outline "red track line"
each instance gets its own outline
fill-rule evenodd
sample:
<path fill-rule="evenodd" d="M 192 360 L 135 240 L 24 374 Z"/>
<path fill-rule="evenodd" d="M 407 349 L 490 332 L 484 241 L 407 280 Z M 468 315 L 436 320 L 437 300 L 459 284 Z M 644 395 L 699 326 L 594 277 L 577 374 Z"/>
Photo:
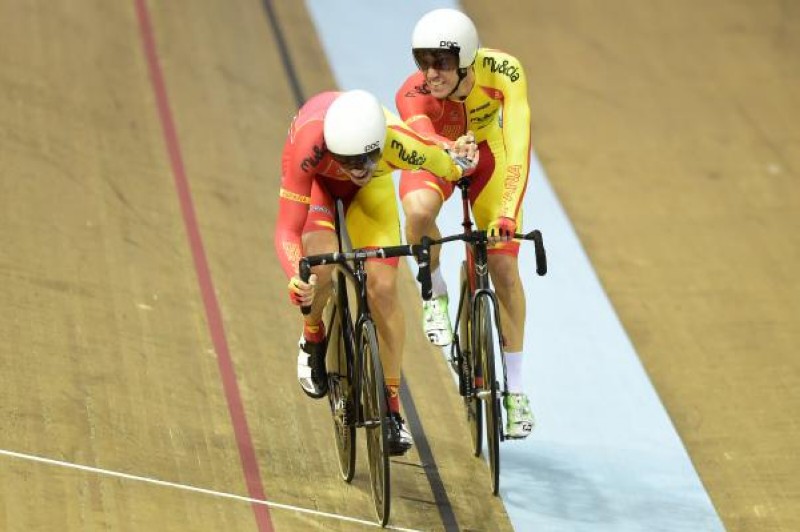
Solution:
<path fill-rule="evenodd" d="M 209 329 L 214 345 L 223 386 L 238 447 L 249 496 L 253 499 L 266 500 L 254 449 L 226 337 L 223 323 L 194 209 L 189 185 L 184 166 L 178 138 L 157 53 L 149 14 L 145 0 L 134 0 L 139 22 L 141 37 L 166 145 L 168 151 L 175 183 L 204 305 Z M 273 528 L 268 507 L 258 504 L 251 504 L 259 532 L 271 532 Z"/>

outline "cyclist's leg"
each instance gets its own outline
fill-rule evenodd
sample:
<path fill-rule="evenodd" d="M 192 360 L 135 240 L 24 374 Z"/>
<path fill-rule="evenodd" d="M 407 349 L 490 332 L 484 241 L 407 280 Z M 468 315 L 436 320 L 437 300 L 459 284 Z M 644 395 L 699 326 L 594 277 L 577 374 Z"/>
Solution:
<path fill-rule="evenodd" d="M 298 380 L 304 392 L 312 398 L 321 398 L 327 391 L 327 383 L 325 363 L 325 333 L 322 314 L 330 293 L 332 266 L 319 266 L 312 269 L 317 276 L 315 295 L 310 314 L 303 315 L 304 325 L 299 344 L 297 363 Z M 303 230 L 302 241 L 304 254 L 309 255 L 336 251 L 337 242 L 333 227 L 333 200 L 315 181 L 312 188 L 310 212 Z"/>
<path fill-rule="evenodd" d="M 309 212 L 303 229 L 302 240 L 304 255 L 310 255 L 332 252 L 337 250 L 337 242 L 334 221 L 334 201 L 331 195 L 315 180 L 312 187 Z M 314 267 L 312 271 L 317 275 L 317 281 L 314 301 L 311 312 L 304 316 L 305 323 L 313 326 L 320 323 L 323 310 L 330 294 L 331 278 L 334 267 L 329 265 Z"/>
<path fill-rule="evenodd" d="M 320 324 L 324 308 L 330 295 L 333 266 L 325 265 L 312 268 L 312 272 L 317 275 L 317 279 L 314 299 L 310 313 L 304 316 L 304 321 L 307 326 L 315 326 Z M 333 231 L 325 230 L 316 230 L 303 233 L 302 239 L 303 247 L 305 255 L 310 255 L 326 253 L 336 251 L 337 247 L 336 235 Z"/>
<path fill-rule="evenodd" d="M 533 421 L 528 399 L 524 392 L 522 365 L 523 344 L 526 316 L 526 302 L 518 263 L 519 241 L 497 243 L 490 246 L 488 259 L 490 275 L 498 300 L 503 333 L 502 341 L 506 357 L 509 395 L 503 399 L 507 410 L 507 434 L 513 438 L 526 437 L 532 429 Z M 502 142 L 482 143 L 481 148 L 480 162 L 492 161 L 491 167 L 486 169 L 490 174 L 473 198 L 473 211 L 479 229 L 485 229 L 502 214 L 500 210 L 505 183 L 505 162 Z M 518 228 L 522 228 L 522 213 L 520 208 L 514 215 Z"/>
<path fill-rule="evenodd" d="M 408 243 L 418 243 L 424 235 L 435 239 L 442 237 L 435 221 L 443 203 L 453 193 L 453 185 L 425 171 L 403 171 L 400 183 L 400 194 L 406 219 L 405 230 Z M 439 246 L 434 246 L 431 250 L 431 273 L 433 284 L 432 301 L 423 302 L 423 329 L 431 342 L 442 347 L 452 342 L 452 328 L 449 317 L 447 288 L 439 267 Z"/>
<path fill-rule="evenodd" d="M 498 301 L 503 328 L 503 341 L 507 371 L 508 395 L 503 398 L 507 413 L 507 435 L 512 438 L 523 438 L 528 436 L 533 428 L 534 421 L 528 398 L 524 391 L 523 378 L 523 342 L 526 314 L 526 302 L 519 272 L 517 256 L 506 251 L 489 253 L 489 268 Z"/>
<path fill-rule="evenodd" d="M 381 359 L 387 384 L 399 384 L 404 336 L 404 321 L 397 297 L 397 274 L 398 258 L 390 259 L 375 259 L 367 261 L 368 287 L 369 305 L 379 333 Z M 401 241 L 399 230 L 398 216 L 391 176 L 383 176 L 373 180 L 358 193 L 347 211 L 346 219 L 353 247 L 374 247 L 399 245 Z"/>
<path fill-rule="evenodd" d="M 368 295 L 370 309 L 377 328 L 380 341 L 380 355 L 389 401 L 389 407 L 394 422 L 389 435 L 390 453 L 401 454 L 413 445 L 400 414 L 399 391 L 405 330 L 405 325 L 397 294 L 397 267 L 400 259 L 370 259 L 366 265 L 368 277 Z M 397 208 L 391 175 L 373 179 L 356 196 L 348 209 L 346 217 L 348 228 L 354 247 L 373 247 L 399 245 L 401 241 Z"/>
<path fill-rule="evenodd" d="M 513 241 L 490 245 L 488 259 L 491 278 L 500 306 L 500 314 L 504 332 L 503 345 L 505 351 L 515 353 L 522 352 L 525 321 L 525 297 L 519 272 L 518 263 L 519 242 Z M 474 218 L 479 229 L 486 230 L 489 224 L 501 216 L 502 197 L 504 192 L 505 164 L 504 147 L 502 141 L 493 141 L 479 143 L 480 159 L 470 191 Z M 522 213 L 520 208 L 514 215 L 518 227 L 522 227 Z"/>
<path fill-rule="evenodd" d="M 386 384 L 395 387 L 399 386 L 400 380 L 405 332 L 405 326 L 403 314 L 398 301 L 397 290 L 397 264 L 388 264 L 377 261 L 368 261 L 367 267 L 368 275 L 368 292 L 370 309 L 378 330 L 380 341 L 380 352 Z M 399 411 L 399 404 L 390 404 L 392 411 Z"/>
<path fill-rule="evenodd" d="M 424 170 L 410 171 L 406 170 L 401 173 L 399 192 L 406 220 L 405 225 L 406 242 L 413 244 L 419 243 L 422 236 L 437 238 L 441 237 L 436 220 L 444 201 L 449 198 L 453 191 L 453 185 Z M 439 246 L 434 246 L 431 250 L 431 271 L 439 267 Z"/>
<path fill-rule="evenodd" d="M 490 275 L 498 301 L 500 309 L 501 320 L 503 327 L 503 345 L 505 350 L 510 353 L 518 353 L 522 351 L 526 316 L 526 301 L 518 266 L 518 256 L 509 252 L 498 252 L 490 250 L 488 258 Z"/>

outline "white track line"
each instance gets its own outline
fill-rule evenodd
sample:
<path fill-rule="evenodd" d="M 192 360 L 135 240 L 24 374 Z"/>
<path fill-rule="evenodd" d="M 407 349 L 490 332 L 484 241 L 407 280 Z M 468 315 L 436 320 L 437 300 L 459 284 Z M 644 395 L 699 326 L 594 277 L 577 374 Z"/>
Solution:
<path fill-rule="evenodd" d="M 230 493 L 223 492 L 134 475 L 51 459 L 33 455 L 0 449 L 0 455 L 71 469 L 99 474 L 107 476 L 142 482 L 150 484 L 203 494 L 266 506 L 270 508 L 280 509 L 343 521 L 357 523 L 373 527 L 380 528 L 377 523 L 346 516 L 263 500 L 259 500 Z M 415 529 L 410 529 L 387 525 L 386 529 L 408 532 L 420 532 Z"/>

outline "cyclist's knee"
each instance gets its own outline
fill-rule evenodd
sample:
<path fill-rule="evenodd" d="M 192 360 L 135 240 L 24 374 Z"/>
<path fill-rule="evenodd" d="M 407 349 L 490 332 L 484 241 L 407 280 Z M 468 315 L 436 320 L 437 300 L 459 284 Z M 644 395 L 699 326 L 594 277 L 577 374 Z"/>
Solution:
<path fill-rule="evenodd" d="M 371 308 L 388 308 L 396 303 L 397 296 L 396 281 L 396 276 L 388 275 L 373 275 L 368 278 L 368 291 L 371 302 L 370 301 Z"/>
<path fill-rule="evenodd" d="M 425 231 L 434 225 L 436 220 L 437 211 L 427 211 L 423 209 L 417 209 L 406 213 L 406 225 L 410 230 Z"/>
<path fill-rule="evenodd" d="M 323 230 L 317 231 L 308 231 L 303 233 L 302 240 L 303 252 L 307 255 L 317 254 L 335 251 L 337 248 L 337 242 L 335 234 L 331 231 Z"/>
<path fill-rule="evenodd" d="M 505 287 L 510 289 L 519 286 L 521 283 L 518 264 L 518 260 L 513 256 L 501 254 L 494 254 L 489 256 L 489 268 L 492 281 L 496 288 L 501 289 Z"/>
<path fill-rule="evenodd" d="M 331 282 L 332 274 L 335 266 L 329 265 L 325 265 L 323 266 L 317 266 L 312 268 L 312 273 L 317 274 L 317 282 L 316 280 L 317 291 L 324 287 L 327 287 Z"/>
<path fill-rule="evenodd" d="M 434 224 L 442 204 L 441 200 L 438 194 L 426 191 L 417 191 L 413 194 L 409 194 L 403 201 L 403 207 L 408 225 L 415 228 L 426 228 Z"/>

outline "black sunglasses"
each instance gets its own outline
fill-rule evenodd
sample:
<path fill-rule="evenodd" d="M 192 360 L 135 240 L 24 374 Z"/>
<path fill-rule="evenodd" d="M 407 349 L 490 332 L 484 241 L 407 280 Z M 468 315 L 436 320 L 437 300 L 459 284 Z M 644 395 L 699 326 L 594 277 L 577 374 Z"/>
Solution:
<path fill-rule="evenodd" d="M 412 51 L 417 67 L 423 72 L 431 68 L 438 70 L 454 70 L 458 68 L 459 64 L 459 58 L 457 49 L 444 50 L 440 49 L 413 49 Z"/>
<path fill-rule="evenodd" d="M 377 165 L 381 157 L 381 152 L 378 148 L 369 152 L 363 154 L 349 155 L 340 155 L 331 152 L 332 158 L 344 168 L 347 170 L 351 170 L 362 169 Z"/>

